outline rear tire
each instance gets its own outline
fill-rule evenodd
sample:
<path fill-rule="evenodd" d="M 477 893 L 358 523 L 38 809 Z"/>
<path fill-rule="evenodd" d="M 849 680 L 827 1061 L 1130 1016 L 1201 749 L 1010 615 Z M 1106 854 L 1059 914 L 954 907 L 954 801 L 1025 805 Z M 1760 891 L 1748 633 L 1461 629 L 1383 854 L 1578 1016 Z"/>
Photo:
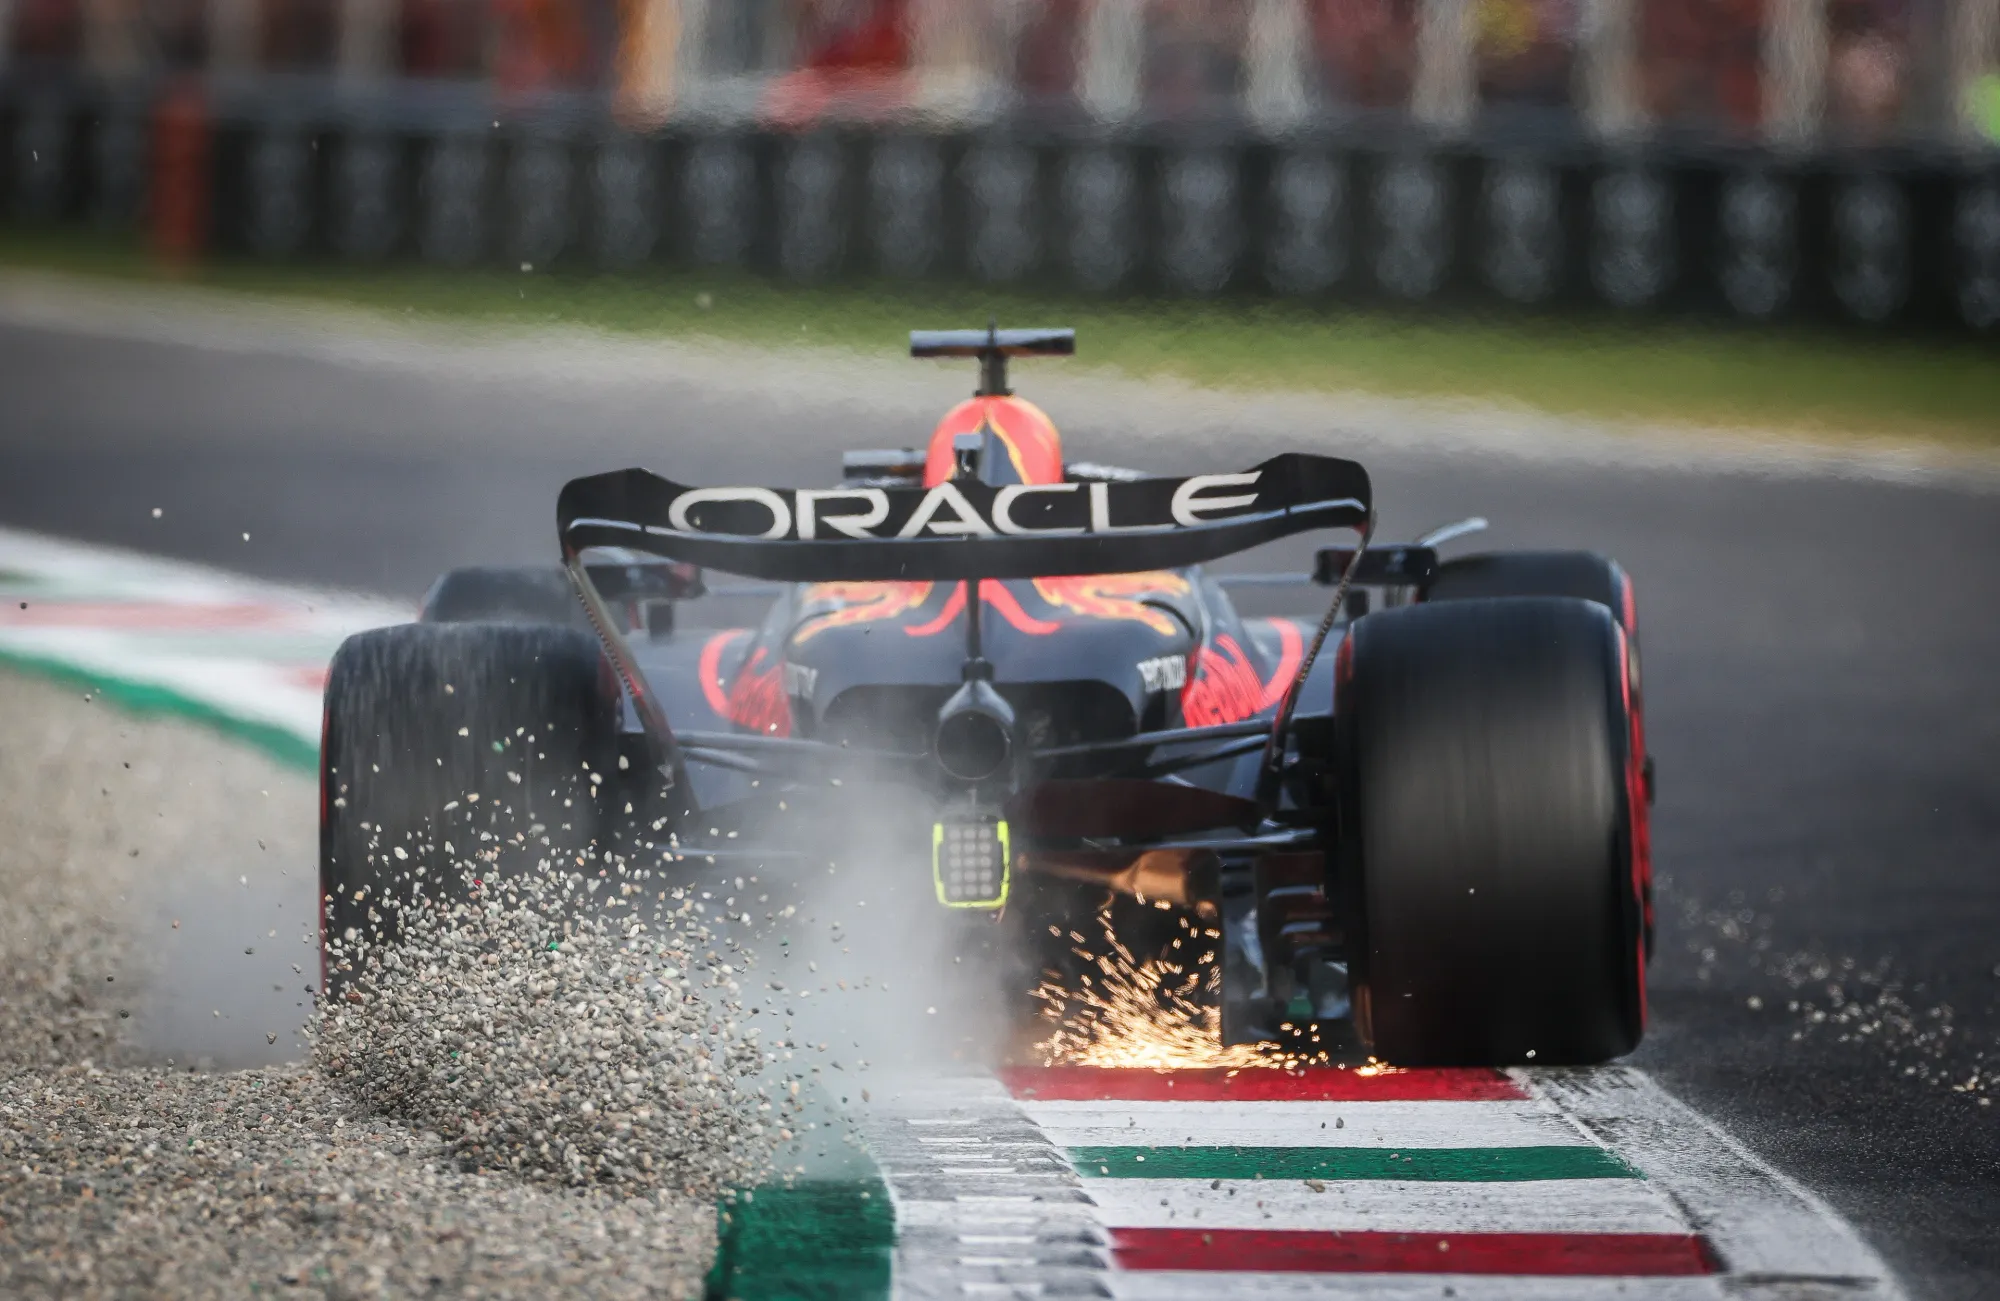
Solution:
<path fill-rule="evenodd" d="M 590 631 L 579 597 L 565 571 L 559 566 L 470 566 L 447 571 L 435 581 L 423 600 L 420 621 L 427 623 L 539 623 Z"/>
<path fill-rule="evenodd" d="M 547 626 L 491 624 L 410 624 L 350 636 L 335 655 L 326 689 L 322 762 L 321 865 L 323 982 L 336 992 L 360 970 L 371 948 L 397 941 L 405 912 L 426 903 L 447 907 L 469 897 L 471 886 L 462 864 L 482 853 L 480 877 L 531 870 L 540 862 L 572 860 L 600 834 L 600 780 L 615 776 L 620 699 L 597 642 L 588 634 Z"/>
<path fill-rule="evenodd" d="M 1523 551 L 1470 555 L 1443 563 L 1423 594 L 1425 602 L 1436 603 L 1511 597 L 1569 597 L 1605 605 L 1626 634 L 1629 680 L 1635 695 L 1639 685 L 1639 642 L 1635 595 L 1630 578 L 1616 561 L 1590 551 Z"/>
<path fill-rule="evenodd" d="M 1444 562 L 1425 590 L 1425 601 L 1434 602 L 1521 596 L 1563 596 L 1596 602 L 1609 608 L 1630 636 L 1635 630 L 1631 625 L 1631 582 L 1620 565 L 1606 557 L 1585 551 L 1522 551 L 1472 555 Z"/>
<path fill-rule="evenodd" d="M 1344 900 L 1356 1028 L 1373 1053 L 1398 1066 L 1598 1063 L 1633 1050 L 1644 1031 L 1644 905 L 1632 833 L 1643 802 L 1632 757 L 1621 632 L 1605 607 L 1573 599 L 1524 597 L 1405 607 L 1362 618 L 1341 649 L 1335 719 L 1340 776 L 1339 849 L 1333 893 Z"/>
<path fill-rule="evenodd" d="M 1525 551 L 1472 555 L 1444 563 L 1426 591 L 1424 600 L 1431 603 L 1510 597 L 1569 597 L 1594 602 L 1608 608 L 1625 634 L 1626 658 L 1625 667 L 1630 716 L 1631 744 L 1644 793 L 1643 806 L 1636 812 L 1634 832 L 1644 899 L 1647 955 L 1655 942 L 1650 836 L 1650 807 L 1656 796 L 1656 769 L 1646 745 L 1639 631 L 1634 586 L 1619 563 L 1597 553 L 1578 551 Z"/>

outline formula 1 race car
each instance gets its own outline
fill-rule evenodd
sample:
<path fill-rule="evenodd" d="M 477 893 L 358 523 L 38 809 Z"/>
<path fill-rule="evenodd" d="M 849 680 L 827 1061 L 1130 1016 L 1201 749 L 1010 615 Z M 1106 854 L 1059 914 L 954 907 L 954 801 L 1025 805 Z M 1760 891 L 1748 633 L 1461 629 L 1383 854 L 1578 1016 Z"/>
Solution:
<path fill-rule="evenodd" d="M 1227 1043 L 1280 1039 L 1303 1024 L 1341 1021 L 1366 1050 L 1393 1064 L 1589 1063 L 1628 1053 L 1643 1034 L 1652 907 L 1648 835 L 1652 774 L 1644 749 L 1633 588 L 1617 564 L 1588 552 L 1497 553 L 1441 559 L 1439 547 L 1484 525 L 1470 520 L 1405 545 L 1377 545 L 1370 477 L 1355 462 L 1294 452 L 1244 470 L 1168 479 L 1066 460 L 1049 417 L 1006 387 L 1009 357 L 1073 352 L 1071 330 L 913 332 L 914 356 L 977 358 L 982 382 L 919 450 L 849 453 L 840 484 L 822 488 L 688 487 L 637 468 L 572 480 L 558 500 L 561 567 L 453 570 L 434 585 L 418 623 L 359 634 L 340 648 L 327 685 L 321 868 L 325 934 L 350 940 L 442 884 L 394 849 L 456 835 L 562 860 L 593 845 L 658 855 L 666 873 L 780 872 L 825 856 L 827 828 L 858 807 L 939 924 L 1064 933 L 1118 897 L 1195 919 L 1218 940 L 1220 1033 Z M 1353 540 L 1319 551 L 1311 575 L 1215 576 L 1204 563 L 1306 530 L 1344 530 Z M 1316 620 L 1239 618 L 1228 587 L 1285 580 L 1331 588 L 1330 608 Z M 710 593 L 767 599 L 761 627 L 693 630 L 675 610 Z M 758 581 L 761 588 L 709 586 L 710 572 Z M 351 960 L 324 974 L 338 988 Z"/>

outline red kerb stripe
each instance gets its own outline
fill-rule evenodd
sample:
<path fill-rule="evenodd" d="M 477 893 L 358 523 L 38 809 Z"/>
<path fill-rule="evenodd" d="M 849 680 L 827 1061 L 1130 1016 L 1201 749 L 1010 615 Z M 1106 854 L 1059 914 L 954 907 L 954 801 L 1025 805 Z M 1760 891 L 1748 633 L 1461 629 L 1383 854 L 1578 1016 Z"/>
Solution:
<path fill-rule="evenodd" d="M 1113 1258 L 1119 1268 L 1135 1271 L 1159 1270 L 1312 1273 L 1405 1273 L 1542 1276 L 1690 1276 L 1716 1273 L 1720 1267 L 1707 1243 L 1695 1234 L 1423 1233 L 1168 1229 L 1114 1229 L 1111 1233 Z"/>
<path fill-rule="evenodd" d="M 1219 1069 L 1168 1071 L 1061 1066 L 1045 1068 L 1002 1068 L 999 1078 L 1017 1099 L 1047 1101 L 1496 1101 L 1523 1100 L 1527 1095 L 1508 1077 L 1490 1069 L 1361 1070 L 1322 1068 L 1293 1071 L 1257 1068 L 1234 1071 Z"/>
<path fill-rule="evenodd" d="M 215 603 L 51 601 L 39 602 L 30 597 L 26 609 L 20 608 L 18 600 L 0 607 L 0 625 L 16 628 L 74 628 L 99 630 L 164 632 L 202 632 L 265 629 L 301 625 L 302 613 L 282 606 L 247 603 Z"/>

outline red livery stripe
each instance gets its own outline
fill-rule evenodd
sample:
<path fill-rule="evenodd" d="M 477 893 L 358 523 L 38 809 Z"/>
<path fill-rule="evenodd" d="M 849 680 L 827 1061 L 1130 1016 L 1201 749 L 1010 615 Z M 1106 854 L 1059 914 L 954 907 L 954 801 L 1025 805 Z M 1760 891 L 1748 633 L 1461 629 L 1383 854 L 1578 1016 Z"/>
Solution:
<path fill-rule="evenodd" d="M 1487 1069 L 1361 1070 L 1321 1068 L 1292 1071 L 1276 1069 L 1155 1071 L 1146 1069 L 1059 1066 L 1044 1068 L 1003 1068 L 998 1075 L 1015 1098 L 1036 1101 L 1509 1101 L 1525 1099 L 1526 1093 L 1506 1075 Z"/>
<path fill-rule="evenodd" d="M 1687 1276 L 1713 1274 L 1720 1268 L 1711 1248 L 1700 1236 L 1670 1234 L 1513 1233 L 1423 1233 L 1166 1229 L 1113 1229 L 1110 1234 L 1114 1262 L 1124 1270 L 1319 1273 L 1407 1273 L 1538 1276 Z"/>

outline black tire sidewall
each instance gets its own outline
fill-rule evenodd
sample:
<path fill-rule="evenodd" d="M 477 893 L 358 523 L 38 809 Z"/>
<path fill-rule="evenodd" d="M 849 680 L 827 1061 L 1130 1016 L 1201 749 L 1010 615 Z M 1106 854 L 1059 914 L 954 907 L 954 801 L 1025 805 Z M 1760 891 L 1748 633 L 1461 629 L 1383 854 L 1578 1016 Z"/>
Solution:
<path fill-rule="evenodd" d="M 1601 1062 L 1632 1050 L 1644 1028 L 1642 917 L 1634 869 L 1629 713 L 1625 707 L 1621 632 L 1601 604 L 1565 598 L 1508 598 L 1408 607 L 1364 617 L 1341 647 L 1336 715 L 1339 816 L 1334 889 L 1344 906 L 1358 1029 L 1377 1055 L 1400 1066 Z"/>
<path fill-rule="evenodd" d="M 514 567 L 470 566 L 449 570 L 437 579 L 422 601 L 421 623 L 539 623 L 587 631 L 589 626 L 577 593 L 566 571 L 558 566 L 532 566 Z"/>

